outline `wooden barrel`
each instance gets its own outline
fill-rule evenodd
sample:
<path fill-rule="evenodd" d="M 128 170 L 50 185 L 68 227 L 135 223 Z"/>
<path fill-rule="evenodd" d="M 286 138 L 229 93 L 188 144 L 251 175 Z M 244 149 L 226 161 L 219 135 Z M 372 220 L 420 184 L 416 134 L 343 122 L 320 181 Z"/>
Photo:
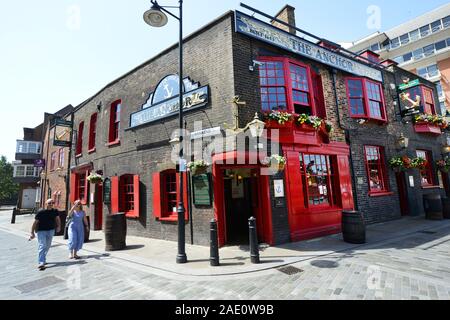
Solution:
<path fill-rule="evenodd" d="M 442 199 L 443 211 L 443 218 L 446 219 L 450 219 L 450 198 L 444 198 Z"/>
<path fill-rule="evenodd" d="M 436 194 L 432 193 L 434 194 L 424 194 L 423 197 L 423 204 L 426 216 L 426 219 L 431 220 L 442 220 L 443 218 L 443 205 L 442 200 L 440 194 Z"/>
<path fill-rule="evenodd" d="M 361 213 L 357 211 L 342 211 L 342 230 L 344 241 L 349 243 L 356 244 L 362 244 L 366 242 L 366 237 L 365 222 L 363 217 Z"/>
<path fill-rule="evenodd" d="M 105 242 L 106 246 L 105 250 L 110 251 L 121 250 L 126 248 L 126 238 L 127 224 L 126 217 L 124 213 L 119 213 L 117 214 L 109 214 L 105 216 Z"/>

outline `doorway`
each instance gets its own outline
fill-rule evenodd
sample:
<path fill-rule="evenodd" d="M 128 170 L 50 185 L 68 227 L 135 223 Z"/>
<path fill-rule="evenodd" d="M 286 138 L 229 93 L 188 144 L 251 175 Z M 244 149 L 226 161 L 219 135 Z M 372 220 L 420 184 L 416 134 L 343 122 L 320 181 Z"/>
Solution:
<path fill-rule="evenodd" d="M 396 175 L 396 182 L 397 182 L 399 198 L 401 213 L 402 216 L 406 216 L 410 214 L 409 210 L 408 197 L 408 191 L 405 172 L 397 172 Z"/>
<path fill-rule="evenodd" d="M 99 184 L 100 185 L 96 185 L 96 189 L 95 210 L 95 219 L 94 230 L 102 230 L 103 218 L 103 186 Z"/>
<path fill-rule="evenodd" d="M 225 217 L 226 223 L 226 237 L 228 245 L 249 245 L 249 231 L 248 222 L 249 218 L 253 216 L 258 220 L 260 216 L 259 211 L 261 204 L 259 193 L 259 178 L 257 170 L 247 169 L 232 169 L 223 171 L 224 183 Z"/>
<path fill-rule="evenodd" d="M 35 189 L 23 189 L 21 207 L 23 209 L 32 209 L 36 207 L 36 196 L 37 190 Z"/>

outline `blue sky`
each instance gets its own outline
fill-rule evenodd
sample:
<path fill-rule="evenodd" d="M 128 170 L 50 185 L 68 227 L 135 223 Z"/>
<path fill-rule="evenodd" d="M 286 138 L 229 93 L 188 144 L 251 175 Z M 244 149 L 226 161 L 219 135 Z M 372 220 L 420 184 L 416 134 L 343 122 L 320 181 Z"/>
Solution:
<path fill-rule="evenodd" d="M 143 22 L 142 13 L 150 7 L 150 1 L 96 0 L 44 0 L 38 1 L 24 0 L 20 1 L 3 1 L 0 5 L 0 91 L 1 95 L 0 138 L 0 154 L 7 156 L 8 160 L 14 160 L 15 141 L 23 137 L 23 127 L 35 127 L 42 121 L 44 112 L 55 112 L 68 104 L 77 105 L 97 92 L 107 84 L 177 41 L 178 25 L 173 19 L 162 29 L 151 28 Z M 272 0 L 268 1 L 246 0 L 242 2 L 273 15 L 287 3 L 296 8 L 296 22 L 299 27 L 335 42 L 354 41 L 376 31 L 367 27 L 367 8 L 373 4 L 381 8 L 381 32 L 449 2 L 444 0 L 419 1 L 415 0 L 345 0 L 336 1 L 324 0 Z M 184 28 L 186 36 L 227 11 L 236 9 L 246 12 L 239 4 L 239 0 L 185 0 Z M 160 5 L 177 5 L 177 0 L 160 0 Z"/>

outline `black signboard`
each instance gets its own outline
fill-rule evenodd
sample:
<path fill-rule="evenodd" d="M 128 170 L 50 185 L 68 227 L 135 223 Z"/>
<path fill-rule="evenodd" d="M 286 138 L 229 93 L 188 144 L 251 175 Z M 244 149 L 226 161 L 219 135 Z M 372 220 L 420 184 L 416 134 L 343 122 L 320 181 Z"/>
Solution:
<path fill-rule="evenodd" d="M 111 180 L 108 178 L 106 178 L 103 183 L 103 200 L 104 204 L 110 204 L 111 202 Z"/>
<path fill-rule="evenodd" d="M 209 174 L 202 174 L 193 176 L 192 175 L 193 194 L 194 202 L 193 200 L 194 205 L 199 206 L 211 206 L 212 204 L 210 176 Z"/>

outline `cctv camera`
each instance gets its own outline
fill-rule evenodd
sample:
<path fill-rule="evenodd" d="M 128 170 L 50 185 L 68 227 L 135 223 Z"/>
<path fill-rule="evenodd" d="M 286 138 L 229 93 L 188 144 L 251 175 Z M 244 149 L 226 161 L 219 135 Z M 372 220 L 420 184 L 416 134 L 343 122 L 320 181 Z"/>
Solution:
<path fill-rule="evenodd" d="M 255 71 L 254 70 L 256 66 L 260 67 L 263 66 L 263 63 L 259 61 L 255 60 L 253 60 L 253 65 L 249 66 L 249 70 L 251 71 Z"/>

